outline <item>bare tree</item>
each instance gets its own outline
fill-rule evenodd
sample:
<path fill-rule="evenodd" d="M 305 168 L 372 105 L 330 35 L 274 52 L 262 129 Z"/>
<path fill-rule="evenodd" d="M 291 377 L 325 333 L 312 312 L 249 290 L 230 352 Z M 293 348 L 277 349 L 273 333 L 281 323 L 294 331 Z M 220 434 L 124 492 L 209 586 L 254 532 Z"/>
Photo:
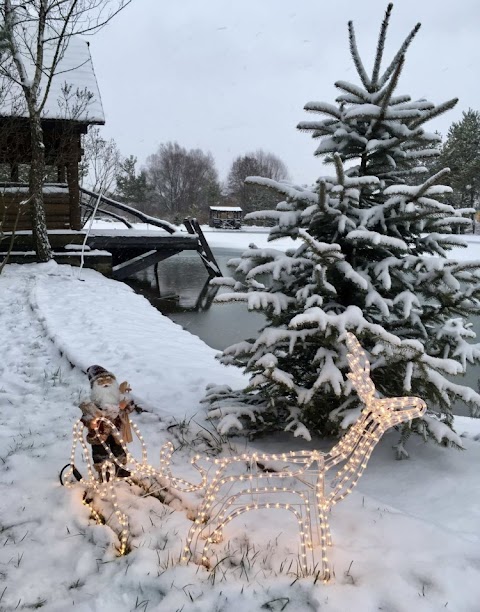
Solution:
<path fill-rule="evenodd" d="M 43 199 L 43 185 L 45 174 L 45 151 L 42 124 L 43 113 L 51 88 L 53 78 L 62 71 L 61 62 L 72 36 L 79 34 L 92 34 L 102 28 L 132 0 L 2 0 L 0 4 L 1 49 L 3 53 L 0 59 L 0 77 L 21 89 L 30 124 L 31 160 L 29 179 L 29 189 L 31 200 L 32 230 L 38 261 L 47 261 L 53 257 L 48 237 Z M 73 91 L 66 86 L 64 93 L 67 113 L 69 101 L 77 110 L 82 102 L 88 101 L 88 91 Z"/>
<path fill-rule="evenodd" d="M 152 199 L 159 213 L 164 214 L 172 219 L 179 218 L 187 214 L 200 215 L 206 215 L 208 207 L 216 202 L 220 194 L 217 172 L 215 168 L 213 157 L 210 153 L 205 153 L 198 149 L 187 150 L 176 143 L 169 142 L 160 146 L 157 152 L 147 158 L 146 170 L 148 184 L 152 192 Z"/>
<path fill-rule="evenodd" d="M 122 156 L 114 139 L 106 140 L 101 135 L 101 129 L 97 126 L 92 126 L 88 131 L 83 140 L 84 155 L 81 164 L 81 173 L 89 189 L 98 193 L 113 193 L 116 183 L 116 177 L 120 173 L 122 166 Z"/>
<path fill-rule="evenodd" d="M 273 154 L 260 149 L 254 152 L 239 156 L 234 160 L 227 178 L 227 194 L 231 201 L 242 207 L 244 212 L 249 212 L 269 207 L 275 203 L 275 196 L 260 189 L 253 185 L 245 184 L 245 178 L 249 176 L 259 176 L 273 179 L 277 181 L 288 179 L 288 171 L 286 166 L 280 158 Z"/>

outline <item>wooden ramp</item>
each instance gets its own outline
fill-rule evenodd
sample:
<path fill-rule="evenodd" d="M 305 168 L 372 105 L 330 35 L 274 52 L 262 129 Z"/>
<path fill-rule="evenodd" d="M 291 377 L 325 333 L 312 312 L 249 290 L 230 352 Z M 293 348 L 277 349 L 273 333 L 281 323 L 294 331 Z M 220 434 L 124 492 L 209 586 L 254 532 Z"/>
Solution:
<path fill-rule="evenodd" d="M 122 280 L 131 276 L 143 269 L 186 250 L 197 251 L 197 242 L 196 237 L 180 232 L 169 234 L 158 231 L 140 230 L 102 230 L 93 229 L 87 239 L 87 245 L 93 250 L 108 251 L 112 256 L 112 277 L 118 280 Z"/>
<path fill-rule="evenodd" d="M 132 275 L 148 266 L 155 264 L 184 250 L 196 250 L 199 254 L 211 279 L 222 274 L 214 256 L 196 219 L 185 219 L 184 223 L 189 235 L 179 232 L 177 227 L 166 221 L 151 216 L 128 205 L 81 187 L 82 205 L 86 213 L 85 224 L 96 210 L 124 223 L 126 227 L 124 231 L 112 230 L 108 236 L 105 231 L 92 230 L 87 242 L 92 249 L 104 249 L 112 252 L 113 262 L 112 272 L 114 277 L 120 280 Z M 159 229 L 153 232 L 134 230 L 130 221 L 124 217 L 125 213 L 143 223 L 154 226 Z M 158 230 L 164 231 L 165 235 L 161 238 Z"/>
<path fill-rule="evenodd" d="M 189 219 L 185 221 L 188 233 L 165 221 L 148 215 L 129 206 L 83 188 L 79 188 L 82 196 L 84 230 L 54 229 L 49 228 L 48 234 L 54 253 L 55 260 L 61 263 L 69 263 L 79 266 L 82 259 L 81 246 L 85 242 L 87 247 L 83 258 L 85 267 L 94 268 L 119 280 L 123 280 L 152 265 L 186 250 L 197 251 L 205 265 L 209 277 L 222 276 L 219 267 L 196 219 Z M 9 261 L 13 263 L 29 263 L 35 261 L 31 231 L 20 231 L 15 234 L 14 250 Z M 125 229 L 93 229 L 89 231 L 85 228 L 95 209 L 125 224 Z M 131 220 L 124 217 L 125 213 L 137 220 L 155 228 L 143 230 L 134 229 Z M 9 240 L 5 240 L 0 246 L 0 261 L 2 253 Z"/>

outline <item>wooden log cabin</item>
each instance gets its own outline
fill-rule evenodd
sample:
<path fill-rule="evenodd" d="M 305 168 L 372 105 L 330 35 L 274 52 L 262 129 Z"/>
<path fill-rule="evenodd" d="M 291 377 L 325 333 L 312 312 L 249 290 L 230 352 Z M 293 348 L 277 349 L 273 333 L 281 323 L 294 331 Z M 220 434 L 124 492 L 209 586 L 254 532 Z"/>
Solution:
<path fill-rule="evenodd" d="M 47 173 L 44 195 L 47 230 L 81 230 L 79 178 L 79 164 L 83 154 L 81 140 L 91 124 L 102 125 L 105 121 L 99 90 L 94 71 L 88 43 L 80 37 L 72 37 L 57 69 L 42 116 Z M 3 84 L 9 86 L 3 89 L 9 92 L 0 99 L 0 223 L 4 232 L 12 230 L 20 203 L 28 198 L 28 176 L 31 159 L 30 129 L 28 115 L 20 88 L 13 83 L 0 83 L 0 92 Z M 29 206 L 21 208 L 17 230 L 31 230 Z M 49 50 L 47 46 L 44 65 L 48 66 Z"/>
<path fill-rule="evenodd" d="M 90 54 L 89 44 L 83 38 L 73 36 L 69 40 L 53 79 L 42 117 L 47 174 L 43 190 L 48 234 L 56 262 L 92 267 L 117 279 L 124 279 L 140 270 L 186 249 L 199 251 L 210 276 L 221 274 L 211 252 L 208 256 L 198 236 L 177 232 L 177 228 L 166 222 L 148 216 L 126 205 L 79 187 L 79 167 L 82 157 L 82 137 L 91 125 L 103 125 L 105 121 L 99 90 Z M 32 229 L 29 206 L 19 206 L 29 197 L 28 178 L 31 159 L 30 125 L 21 88 L 14 83 L 5 83 L 0 76 L 0 262 L 5 256 L 19 209 L 20 215 L 14 238 L 14 248 L 9 255 L 9 263 L 29 263 L 36 260 L 33 250 Z M 89 209 L 92 197 L 103 205 L 131 215 L 144 224 L 153 224 L 155 230 L 128 231 L 108 230 L 82 231 L 82 193 L 85 207 Z M 51 63 L 53 49 L 46 45 L 44 63 L 47 68 Z M 85 253 L 80 254 L 79 247 L 86 240 Z M 28 52 L 24 53 L 24 60 L 28 65 Z M 116 213 L 112 215 L 117 218 L 124 219 Z M 33 74 L 33 66 L 27 67 Z"/>

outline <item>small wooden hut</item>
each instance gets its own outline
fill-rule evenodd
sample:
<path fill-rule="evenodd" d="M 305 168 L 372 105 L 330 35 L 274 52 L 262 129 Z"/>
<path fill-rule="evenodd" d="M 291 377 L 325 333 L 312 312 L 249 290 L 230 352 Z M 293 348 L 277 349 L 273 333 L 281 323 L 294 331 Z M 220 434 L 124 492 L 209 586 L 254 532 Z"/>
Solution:
<path fill-rule="evenodd" d="M 224 206 L 210 206 L 209 225 L 210 227 L 226 229 L 240 229 L 242 225 L 242 207 Z"/>
<path fill-rule="evenodd" d="M 90 55 L 89 44 L 80 37 L 71 37 L 52 82 L 47 102 L 43 111 L 42 121 L 47 169 L 47 182 L 44 189 L 44 200 L 48 230 L 81 230 L 79 179 L 79 163 L 82 157 L 81 135 L 86 133 L 89 125 L 95 124 L 100 125 L 105 123 L 100 95 Z M 0 221 L 3 231 L 11 230 L 16 217 L 19 203 L 28 196 L 28 173 L 31 160 L 30 127 L 21 89 L 13 83 L 0 83 L 0 91 L 7 91 L 0 100 Z M 16 230 L 31 230 L 30 211 L 25 207 Z M 49 51 L 46 47 L 45 64 L 48 67 Z"/>

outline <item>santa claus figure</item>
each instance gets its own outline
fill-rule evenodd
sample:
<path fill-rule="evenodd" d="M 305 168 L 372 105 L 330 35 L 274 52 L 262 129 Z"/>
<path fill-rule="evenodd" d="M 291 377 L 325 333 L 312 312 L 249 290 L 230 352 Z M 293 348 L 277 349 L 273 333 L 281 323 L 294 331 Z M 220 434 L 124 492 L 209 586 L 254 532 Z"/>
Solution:
<path fill-rule="evenodd" d="M 133 440 L 128 415 L 136 407 L 134 402 L 127 397 L 131 389 L 126 381 L 119 385 L 115 376 L 104 368 L 95 364 L 87 369 L 87 373 L 91 387 L 90 401 L 80 403 L 82 414 L 81 420 L 88 430 L 87 441 L 92 445 L 92 459 L 96 470 L 101 475 L 103 463 L 110 459 L 109 450 L 114 456 L 119 464 L 125 465 L 127 461 L 125 450 L 120 441 L 125 445 Z M 125 478 L 130 475 L 129 471 L 116 464 L 116 476 Z M 98 419 L 103 416 L 108 422 Z M 117 431 L 112 428 L 113 424 Z"/>

